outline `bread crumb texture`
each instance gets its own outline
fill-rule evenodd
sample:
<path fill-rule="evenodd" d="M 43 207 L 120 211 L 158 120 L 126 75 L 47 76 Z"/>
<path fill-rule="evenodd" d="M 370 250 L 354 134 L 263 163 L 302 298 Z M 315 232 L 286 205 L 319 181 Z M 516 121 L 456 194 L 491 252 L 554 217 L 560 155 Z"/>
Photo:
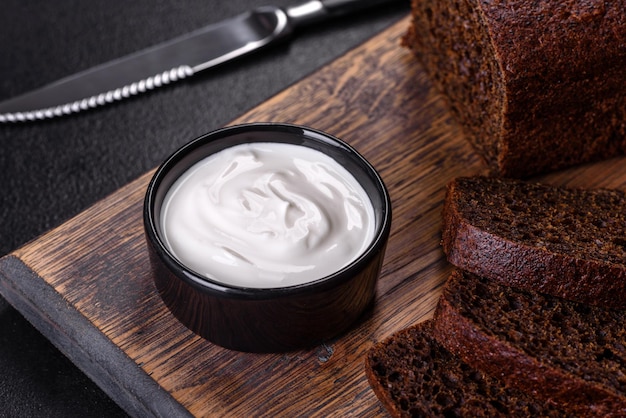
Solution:
<path fill-rule="evenodd" d="M 511 177 L 525 177 L 585 162 L 604 159 L 626 153 L 626 1 L 580 0 L 545 1 L 511 0 L 482 1 L 476 0 L 412 0 L 412 21 L 402 42 L 415 54 L 439 91 L 446 97 L 452 112 L 464 128 L 467 138 L 486 162 L 493 174 Z"/>
<path fill-rule="evenodd" d="M 442 230 L 442 246 L 449 262 L 464 270 L 510 285 L 549 294 L 592 305 L 626 309 L 626 192 L 619 190 L 569 188 L 505 178 L 475 176 L 454 179 L 448 185 L 444 203 Z"/>
<path fill-rule="evenodd" d="M 370 384 L 393 416 L 400 417 L 560 417 L 567 416 L 554 407 L 536 401 L 515 389 L 508 389 L 497 380 L 472 368 L 451 354 L 432 337 L 432 323 L 427 321 L 401 331 L 377 345 L 369 351 L 366 363 Z"/>
<path fill-rule="evenodd" d="M 520 290 L 456 269 L 448 280 L 435 315 L 435 338 L 451 351 L 476 368 L 498 377 L 506 383 L 547 402 L 553 402 L 568 410 L 588 416 L 626 416 L 626 377 L 625 373 L 626 347 L 626 311 L 594 307 L 530 291 Z"/>

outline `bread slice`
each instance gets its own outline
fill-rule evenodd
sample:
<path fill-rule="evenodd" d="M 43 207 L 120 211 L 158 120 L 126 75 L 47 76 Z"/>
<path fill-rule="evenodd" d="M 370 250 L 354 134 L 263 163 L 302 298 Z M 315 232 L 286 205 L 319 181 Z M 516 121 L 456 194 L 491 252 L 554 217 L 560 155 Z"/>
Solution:
<path fill-rule="evenodd" d="M 436 87 L 448 100 L 451 110 L 463 127 L 469 141 L 486 161 L 494 174 L 511 177 L 524 177 L 589 161 L 626 153 L 626 50 L 623 43 L 626 38 L 626 6 L 624 1 L 591 1 L 587 0 L 549 1 L 510 0 L 504 1 L 451 0 L 412 0 L 412 20 L 402 43 L 416 55 Z"/>
<path fill-rule="evenodd" d="M 476 176 L 455 179 L 448 184 L 443 210 L 442 245 L 450 263 L 462 269 L 509 285 L 541 292 L 597 306 L 626 308 L 626 192 L 618 190 L 596 189 L 592 190 L 574 189 L 508 179 Z"/>
<path fill-rule="evenodd" d="M 451 354 L 431 337 L 432 321 L 426 321 L 396 333 L 386 340 L 378 343 L 368 351 L 365 368 L 370 385 L 381 402 L 394 417 L 561 417 L 566 416 L 554 407 L 536 401 L 515 389 L 507 389 L 500 382 L 473 369 Z"/>
<path fill-rule="evenodd" d="M 537 399 L 554 403 L 563 409 L 583 416 L 626 417 L 626 311 L 603 309 L 529 291 L 518 290 L 457 269 L 453 271 L 447 282 L 436 309 L 433 332 L 434 337 L 451 352 L 473 367 L 529 394 Z"/>

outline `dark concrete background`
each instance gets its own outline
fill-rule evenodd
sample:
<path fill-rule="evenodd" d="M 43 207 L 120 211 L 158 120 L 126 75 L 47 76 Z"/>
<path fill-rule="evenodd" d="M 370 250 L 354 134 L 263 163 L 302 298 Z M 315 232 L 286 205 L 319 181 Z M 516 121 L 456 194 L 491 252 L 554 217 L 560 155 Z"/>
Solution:
<path fill-rule="evenodd" d="M 157 165 L 176 149 L 193 138 L 223 125 L 361 43 L 408 13 L 408 0 L 389 1 L 375 9 L 302 30 L 289 42 L 148 94 L 74 116 L 42 122 L 0 126 L 0 257 L 75 215 Z M 131 2 L 119 0 L 29 0 L 3 0 L 0 19 L 0 101 L 57 79 L 261 5 L 271 4 L 283 6 L 291 3 L 287 0 L 231 0 L 226 2 L 213 0 L 140 0 Z M 16 311 L 0 298 L 0 417 L 113 417 L 126 415 L 105 394 L 44 338 Z"/>

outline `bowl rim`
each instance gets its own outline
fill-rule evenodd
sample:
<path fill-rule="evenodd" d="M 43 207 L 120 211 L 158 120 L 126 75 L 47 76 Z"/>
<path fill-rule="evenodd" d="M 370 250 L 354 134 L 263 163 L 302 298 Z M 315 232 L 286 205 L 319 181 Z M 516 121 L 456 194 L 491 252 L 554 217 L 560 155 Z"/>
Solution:
<path fill-rule="evenodd" d="M 271 299 L 292 296 L 317 291 L 323 291 L 350 280 L 361 269 L 368 265 L 380 250 L 384 250 L 391 227 L 391 201 L 389 193 L 379 173 L 359 152 L 346 142 L 330 134 L 307 126 L 288 123 L 264 122 L 253 122 L 222 127 L 199 136 L 179 148 L 163 161 L 152 176 L 146 191 L 143 208 L 144 233 L 160 260 L 171 273 L 188 284 L 203 291 L 218 295 L 248 299 Z M 247 287 L 225 283 L 198 273 L 186 266 L 175 257 L 167 247 L 158 232 L 157 222 L 155 213 L 156 195 L 162 182 L 167 174 L 189 154 L 211 142 L 236 134 L 270 131 L 289 133 L 316 142 L 324 146 L 334 146 L 364 168 L 380 194 L 382 206 L 381 220 L 369 245 L 357 258 L 337 271 L 315 280 L 290 286 L 265 288 Z M 210 153 L 195 161 L 198 162 L 212 153 Z M 183 167 L 184 172 L 193 164 Z M 260 142 L 273 142 L 265 140 Z"/>

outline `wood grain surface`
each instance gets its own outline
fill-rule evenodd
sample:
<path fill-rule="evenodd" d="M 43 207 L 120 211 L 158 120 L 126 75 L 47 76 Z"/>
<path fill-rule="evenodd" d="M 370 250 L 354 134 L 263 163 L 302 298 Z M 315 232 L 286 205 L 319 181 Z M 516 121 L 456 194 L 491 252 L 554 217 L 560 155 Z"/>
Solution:
<path fill-rule="evenodd" d="M 430 316 L 450 269 L 440 248 L 440 215 L 445 184 L 454 177 L 484 172 L 484 165 L 463 138 L 462 133 L 414 58 L 398 44 L 409 23 L 405 18 L 376 37 L 232 122 L 290 122 L 324 130 L 349 142 L 370 161 L 381 174 L 391 194 L 393 206 L 392 230 L 378 287 L 376 304 L 349 332 L 314 349 L 280 354 L 249 354 L 225 350 L 198 337 L 177 322 L 160 300 L 150 276 L 141 215 L 144 195 L 151 171 L 57 228 L 0 260 L 0 293 L 132 415 L 172 416 L 190 414 L 196 416 L 382 416 L 386 415 L 367 383 L 363 369 L 364 354 L 373 343 Z M 544 176 L 543 180 L 557 184 L 626 188 L 626 159 L 620 158 Z"/>

